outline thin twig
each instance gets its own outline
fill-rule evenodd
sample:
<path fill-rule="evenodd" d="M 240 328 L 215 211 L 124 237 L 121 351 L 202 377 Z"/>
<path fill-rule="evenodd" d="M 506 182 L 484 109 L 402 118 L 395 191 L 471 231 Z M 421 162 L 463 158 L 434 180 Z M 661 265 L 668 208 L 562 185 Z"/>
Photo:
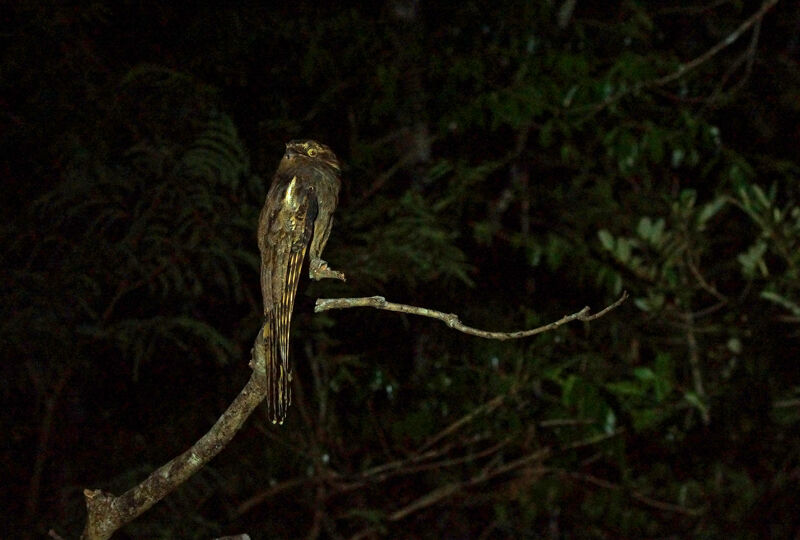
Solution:
<path fill-rule="evenodd" d="M 736 59 L 723 75 L 712 94 L 706 101 L 711 104 L 718 100 L 719 96 L 726 92 L 730 95 L 732 95 L 745 84 L 750 77 L 755 60 L 755 55 L 759 41 L 761 25 L 764 20 L 759 20 L 754 27 L 750 43 L 746 51 Z M 740 80 L 727 90 L 723 90 L 728 81 L 743 63 L 745 66 L 744 72 Z"/>
<path fill-rule="evenodd" d="M 497 332 L 487 331 L 467 326 L 461 323 L 457 315 L 442 312 L 420 307 L 388 302 L 384 297 L 378 296 L 355 298 L 337 298 L 317 299 L 315 306 L 315 312 L 320 312 L 332 309 L 344 309 L 358 307 L 367 307 L 416 315 L 439 319 L 455 330 L 468 334 L 488 339 L 504 340 L 528 337 L 552 330 L 567 323 L 578 320 L 586 322 L 598 319 L 619 306 L 629 297 L 626 291 L 617 301 L 595 314 L 589 315 L 590 310 L 588 306 L 577 312 L 563 317 L 556 321 L 543 326 L 528 330 L 507 332 Z"/>
<path fill-rule="evenodd" d="M 772 406 L 777 409 L 784 408 L 800 408 L 800 399 L 784 399 L 786 400 L 781 400 L 773 402 Z"/>
<path fill-rule="evenodd" d="M 651 507 L 670 512 L 693 516 L 699 516 L 703 514 L 704 510 L 700 508 L 688 508 L 672 503 L 657 500 L 633 490 L 626 489 L 623 486 L 589 474 L 559 470 L 554 470 L 554 472 L 559 472 L 563 475 L 574 479 L 592 484 L 596 486 L 615 491 L 624 491 L 633 499 Z"/>
<path fill-rule="evenodd" d="M 391 471 L 372 476 L 361 475 L 354 480 L 338 485 L 333 493 L 338 495 L 361 488 L 366 485 L 375 486 L 396 477 L 412 475 L 431 470 L 442 471 L 453 466 L 474 462 L 489 456 L 494 456 L 495 460 L 499 456 L 499 452 L 511 443 L 512 437 L 508 436 L 495 444 L 482 450 L 454 457 L 412 465 L 397 468 Z"/>
<path fill-rule="evenodd" d="M 687 342 L 691 372 L 695 393 L 700 401 L 704 403 L 706 399 L 706 394 L 704 388 L 697 342 L 695 334 L 694 319 L 690 312 L 685 316 L 687 327 Z M 700 408 L 700 412 L 702 420 L 705 425 L 709 425 L 710 421 L 710 416 L 706 404 Z"/>
<path fill-rule="evenodd" d="M 552 447 L 547 446 L 536 450 L 519 458 L 493 468 L 488 466 L 469 479 L 444 485 L 420 497 L 409 504 L 387 516 L 388 521 L 398 521 L 417 511 L 437 503 L 466 488 L 478 485 L 497 477 L 518 470 L 530 469 L 531 464 L 540 464 L 533 466 L 533 470 L 539 474 L 544 474 L 550 470 L 540 466 L 541 462 L 550 457 L 555 452 Z M 565 450 L 594 445 L 623 433 L 625 429 L 618 429 L 609 433 L 605 433 L 577 441 L 557 448 L 557 450 Z"/>
<path fill-rule="evenodd" d="M 360 195 L 351 205 L 359 206 L 369 199 L 384 187 L 385 184 L 400 171 L 404 168 L 414 163 L 418 157 L 416 151 L 406 151 L 394 164 L 387 169 L 373 182 L 371 186 L 364 191 Z M 372 145 L 373 148 L 391 140 L 408 134 L 407 130 L 404 129 L 392 134 L 383 141 Z M 429 143 L 432 144 L 440 137 L 437 136 L 429 136 Z"/>
<path fill-rule="evenodd" d="M 662 86 L 679 78 L 707 61 L 718 53 L 732 44 L 746 31 L 755 24 L 760 21 L 767 11 L 773 7 L 780 0 L 768 0 L 763 3 L 761 8 L 747 19 L 734 31 L 722 40 L 702 54 L 682 65 L 672 73 L 657 79 L 647 85 Z"/>
<path fill-rule="evenodd" d="M 713 286 L 709 284 L 695 264 L 690 254 L 686 259 L 687 265 L 690 271 L 697 281 L 700 287 L 719 300 L 724 304 L 728 302 L 728 298 L 721 293 Z"/>
<path fill-rule="evenodd" d="M 317 476 L 303 476 L 293 478 L 279 483 L 249 498 L 240 504 L 233 513 L 236 518 L 240 517 L 262 503 L 266 500 L 284 491 L 296 488 L 303 485 L 316 483 L 324 480 Z"/>
<path fill-rule="evenodd" d="M 664 76 L 639 83 L 608 96 L 598 103 L 584 107 L 573 109 L 577 111 L 589 111 L 589 116 L 595 114 L 626 96 L 644 89 L 661 87 L 680 78 L 709 60 L 739 39 L 744 32 L 760 21 L 764 16 L 780 0 L 766 0 L 758 11 L 749 17 L 730 34 L 706 51 L 688 62 L 682 64 L 674 71 Z"/>
<path fill-rule="evenodd" d="M 426 442 L 419 450 L 424 451 L 452 433 L 458 430 L 462 426 L 470 422 L 479 415 L 483 414 L 487 414 L 491 412 L 502 404 L 506 396 L 504 393 L 493 398 L 487 402 L 477 407 L 441 431 Z"/>

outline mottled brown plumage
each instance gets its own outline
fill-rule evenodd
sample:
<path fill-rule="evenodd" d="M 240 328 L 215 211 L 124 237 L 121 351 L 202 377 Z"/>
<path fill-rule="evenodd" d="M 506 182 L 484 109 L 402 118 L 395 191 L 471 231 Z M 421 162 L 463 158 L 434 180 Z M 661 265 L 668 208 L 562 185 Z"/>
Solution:
<path fill-rule="evenodd" d="M 309 275 L 312 279 L 332 278 L 344 280 L 344 274 L 330 269 L 321 256 L 331 230 L 333 213 L 338 201 L 340 166 L 334 153 L 325 145 L 309 140 L 290 142 L 276 172 L 259 219 L 258 242 L 261 258 L 261 284 L 264 307 L 264 341 L 266 346 L 268 395 L 267 399 L 268 413 L 273 422 L 282 423 L 291 402 L 291 368 L 289 362 L 289 337 L 291 316 L 302 264 L 306 250 L 310 250 Z"/>

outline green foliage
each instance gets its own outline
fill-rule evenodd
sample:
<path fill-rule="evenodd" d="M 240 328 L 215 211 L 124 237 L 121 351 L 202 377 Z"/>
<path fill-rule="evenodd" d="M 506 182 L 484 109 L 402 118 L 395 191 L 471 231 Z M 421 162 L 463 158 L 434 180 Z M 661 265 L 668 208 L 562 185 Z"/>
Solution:
<path fill-rule="evenodd" d="M 780 208 L 776 200 L 778 191 L 773 187 L 768 194 L 757 184 L 741 187 L 732 202 L 746 214 L 757 226 L 761 232 L 748 249 L 738 255 L 737 259 L 741 266 L 742 274 L 749 279 L 764 279 L 759 297 L 780 307 L 796 320 L 800 317 L 800 238 L 800 205 L 792 202 Z M 770 272 L 770 267 L 778 266 L 781 270 Z"/>
<path fill-rule="evenodd" d="M 212 325 L 190 316 L 213 291 L 241 302 L 244 298 L 243 273 L 252 276 L 258 269 L 258 258 L 241 238 L 251 237 L 257 209 L 252 204 L 242 204 L 263 192 L 263 181 L 250 173 L 248 159 L 229 116 L 211 117 L 191 139 L 167 144 L 145 139 L 116 156 L 106 156 L 112 165 L 99 164 L 97 155 L 73 163 L 63 183 L 34 203 L 35 212 L 49 218 L 44 232 L 49 252 L 63 252 L 70 272 L 77 273 L 75 296 L 80 298 L 84 319 L 77 322 L 80 332 L 97 340 L 107 340 L 119 347 L 137 366 L 166 343 L 187 351 L 187 339 L 200 343 L 219 361 L 226 362 L 240 351 Z M 79 237 L 65 236 L 72 231 L 82 231 Z M 154 301 L 157 311 L 147 311 Z M 128 77 L 140 75 L 139 69 Z"/>
<path fill-rule="evenodd" d="M 440 281 L 447 284 L 453 278 L 469 287 L 473 284 L 468 274 L 470 269 L 463 251 L 458 246 L 458 232 L 442 210 L 437 208 L 417 192 L 408 191 L 398 200 L 375 201 L 371 208 L 366 209 L 354 219 L 343 218 L 346 226 L 357 231 L 349 237 L 352 245 L 347 259 L 358 262 L 353 269 L 354 276 L 372 281 L 374 287 L 381 283 L 402 282 L 413 289 L 419 282 Z"/>

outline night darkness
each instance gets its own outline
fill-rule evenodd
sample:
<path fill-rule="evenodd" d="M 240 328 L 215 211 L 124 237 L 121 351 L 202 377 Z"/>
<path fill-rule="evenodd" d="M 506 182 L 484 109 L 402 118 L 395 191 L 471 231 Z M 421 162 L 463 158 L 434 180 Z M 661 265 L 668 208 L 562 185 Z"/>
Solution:
<path fill-rule="evenodd" d="M 289 139 L 313 139 L 329 145 L 342 163 L 342 186 L 325 257 L 348 281 L 311 281 L 303 268 L 291 325 L 292 403 L 283 426 L 273 425 L 264 406 L 258 406 L 229 444 L 198 473 L 115 534 L 115 538 L 214 538 L 247 533 L 251 538 L 794 538 L 800 536 L 800 35 L 800 6 L 791 1 L 513 1 L 502 5 L 391 0 L 372 4 L 239 3 L 231 7 L 130 1 L 77 4 L 20 2 L 0 14 L 0 259 L 0 421 L 7 444 L 0 445 L 0 537 L 9 538 L 80 537 L 86 521 L 85 488 L 121 495 L 208 432 L 250 378 L 249 355 L 262 318 L 256 227 L 269 185 Z M 618 309 L 592 322 L 574 322 L 524 340 L 495 341 L 463 334 L 434 319 L 365 308 L 313 312 L 316 298 L 372 296 L 458 315 L 469 327 L 510 332 L 544 325 L 588 306 L 597 312 L 625 292 L 632 296 Z"/>

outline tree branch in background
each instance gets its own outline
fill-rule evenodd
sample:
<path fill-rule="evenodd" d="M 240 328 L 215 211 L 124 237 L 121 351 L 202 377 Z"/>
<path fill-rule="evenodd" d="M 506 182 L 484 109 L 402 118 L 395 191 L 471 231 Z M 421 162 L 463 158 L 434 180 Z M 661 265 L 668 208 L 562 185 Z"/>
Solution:
<path fill-rule="evenodd" d="M 661 86 L 679 78 L 690 71 L 707 61 L 718 53 L 732 44 L 746 31 L 761 20 L 766 13 L 779 1 L 777 0 L 767 0 L 762 5 L 760 9 L 747 19 L 735 30 L 725 38 L 702 54 L 688 62 L 680 65 L 676 71 L 647 83 L 648 86 Z"/>
<path fill-rule="evenodd" d="M 589 117 L 624 97 L 641 89 L 661 87 L 678 79 L 709 60 L 739 39 L 743 33 L 761 21 L 767 12 L 776 5 L 779 0 L 766 0 L 756 12 L 739 25 L 734 31 L 702 54 L 685 63 L 680 64 L 678 69 L 664 76 L 645 81 L 610 95 L 598 103 L 574 109 L 581 112 L 589 109 Z M 757 35 L 752 43 L 757 43 Z"/>
<path fill-rule="evenodd" d="M 317 299 L 315 306 L 316 313 L 332 309 L 344 309 L 358 307 L 367 307 L 416 315 L 439 319 L 455 330 L 468 334 L 488 339 L 504 340 L 528 337 L 552 330 L 564 324 L 577 320 L 586 322 L 600 318 L 619 306 L 628 298 L 627 292 L 623 292 L 622 296 L 615 302 L 596 314 L 590 315 L 590 310 L 588 306 L 577 312 L 563 317 L 556 321 L 543 326 L 528 330 L 507 332 L 499 332 L 487 331 L 467 326 L 460 322 L 458 316 L 425 308 L 387 302 L 384 297 L 378 296 L 355 298 L 343 298 Z"/>

